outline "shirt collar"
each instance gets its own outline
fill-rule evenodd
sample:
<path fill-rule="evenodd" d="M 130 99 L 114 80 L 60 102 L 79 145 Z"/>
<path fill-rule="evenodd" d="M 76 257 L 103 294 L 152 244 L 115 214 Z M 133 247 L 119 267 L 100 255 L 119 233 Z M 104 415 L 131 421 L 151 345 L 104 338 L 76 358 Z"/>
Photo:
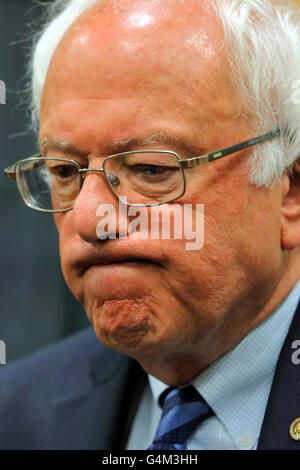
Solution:
<path fill-rule="evenodd" d="M 257 443 L 276 366 L 280 352 L 298 304 L 300 296 L 300 279 L 291 292 L 270 316 L 254 329 L 240 342 L 232 349 L 202 372 L 192 383 L 210 406 L 230 435 L 238 448 L 245 448 L 245 442 L 240 442 L 240 436 L 248 436 L 250 449 Z M 168 386 L 152 376 L 149 376 L 149 383 L 153 396 L 157 403 L 160 395 Z"/>

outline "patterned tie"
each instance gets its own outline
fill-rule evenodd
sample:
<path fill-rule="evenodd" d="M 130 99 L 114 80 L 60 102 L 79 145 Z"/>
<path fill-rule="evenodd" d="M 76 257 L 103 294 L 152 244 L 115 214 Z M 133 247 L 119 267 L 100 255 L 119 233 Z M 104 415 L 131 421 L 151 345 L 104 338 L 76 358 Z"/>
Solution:
<path fill-rule="evenodd" d="M 159 401 L 163 408 L 162 414 L 154 440 L 147 450 L 185 450 L 187 441 L 193 432 L 204 419 L 213 414 L 211 409 L 192 385 L 182 388 L 168 388 L 160 397 Z"/>

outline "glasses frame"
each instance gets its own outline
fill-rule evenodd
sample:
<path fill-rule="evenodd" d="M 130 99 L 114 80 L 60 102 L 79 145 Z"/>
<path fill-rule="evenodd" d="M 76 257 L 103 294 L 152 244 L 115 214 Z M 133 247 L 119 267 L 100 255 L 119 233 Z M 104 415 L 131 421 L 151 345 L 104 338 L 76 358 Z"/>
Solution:
<path fill-rule="evenodd" d="M 31 205 L 24 197 L 18 183 L 17 172 L 17 167 L 24 162 L 36 161 L 53 160 L 65 161 L 73 164 L 77 167 L 80 178 L 80 184 L 77 197 L 82 187 L 85 175 L 89 172 L 99 172 L 103 173 L 108 184 L 113 193 L 124 204 L 128 206 L 148 207 L 157 206 L 175 201 L 184 195 L 186 188 L 185 169 L 191 169 L 222 158 L 255 145 L 280 136 L 281 132 L 279 128 L 276 130 L 225 148 L 211 152 L 207 154 L 186 159 L 181 159 L 179 155 L 175 152 L 166 150 L 141 150 L 124 152 L 108 156 L 103 161 L 102 168 L 83 168 L 74 160 L 65 158 L 49 157 L 42 157 L 40 153 L 35 154 L 30 157 L 18 161 L 4 170 L 5 174 L 8 179 L 14 179 L 20 196 L 26 206 L 38 212 L 51 213 L 62 213 L 70 211 L 73 207 L 58 210 L 37 208 Z M 150 153 L 148 154 L 162 153 L 171 154 L 177 158 L 181 171 L 183 182 L 183 189 L 181 194 L 169 200 L 163 202 L 144 204 L 131 204 L 126 202 L 117 194 L 106 173 L 105 168 L 105 163 L 110 159 L 131 154 L 140 154 L 142 153 Z"/>

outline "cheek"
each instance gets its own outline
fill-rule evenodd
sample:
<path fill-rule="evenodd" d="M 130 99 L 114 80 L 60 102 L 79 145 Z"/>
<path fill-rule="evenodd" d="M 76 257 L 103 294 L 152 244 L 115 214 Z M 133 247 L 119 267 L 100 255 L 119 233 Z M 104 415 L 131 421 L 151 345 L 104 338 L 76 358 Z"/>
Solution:
<path fill-rule="evenodd" d="M 183 305 L 187 305 L 191 311 L 195 311 L 195 308 L 199 309 L 199 306 L 204 309 L 208 308 L 208 303 L 214 301 L 225 284 L 229 290 L 235 271 L 239 271 L 239 266 L 235 266 L 236 262 L 234 255 L 229 249 L 226 250 L 218 240 L 214 232 L 213 236 L 207 231 L 205 235 L 204 245 L 201 250 L 187 251 L 182 242 L 174 242 L 165 247 L 166 248 L 169 265 L 165 275 L 165 281 L 169 283 L 173 292 Z"/>
<path fill-rule="evenodd" d="M 204 207 L 204 243 L 202 249 L 193 251 L 187 251 L 182 241 L 167 243 L 162 242 L 163 249 L 169 262 L 169 282 L 177 296 L 192 309 L 216 315 L 238 301 L 239 296 L 250 294 L 259 289 L 261 285 L 270 286 L 278 276 L 282 260 L 280 248 L 280 223 L 279 210 L 276 217 L 277 202 L 264 191 L 256 188 L 251 192 L 241 188 L 239 196 L 233 198 L 231 194 L 221 195 L 218 191 L 212 202 L 206 203 Z M 209 200 L 209 192 L 206 199 Z"/>
<path fill-rule="evenodd" d="M 73 261 L 78 249 L 83 241 L 77 236 L 76 232 L 74 232 L 72 224 L 72 211 L 60 214 L 55 214 L 54 218 L 58 232 L 59 238 L 59 251 L 62 271 L 66 282 L 68 286 L 77 299 L 79 301 L 81 286 L 77 271 L 73 270 L 72 263 Z"/>

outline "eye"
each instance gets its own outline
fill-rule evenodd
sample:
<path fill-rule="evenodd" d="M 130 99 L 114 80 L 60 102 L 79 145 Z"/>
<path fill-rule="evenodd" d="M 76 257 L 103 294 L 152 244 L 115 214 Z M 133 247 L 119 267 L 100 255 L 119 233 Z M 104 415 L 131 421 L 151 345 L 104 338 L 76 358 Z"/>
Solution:
<path fill-rule="evenodd" d="M 179 171 L 178 167 L 166 166 L 153 165 L 145 164 L 138 164 L 133 166 L 129 166 L 128 169 L 137 177 L 142 178 L 148 181 L 154 182 L 158 182 L 162 181 L 171 176 L 175 172 Z"/>
<path fill-rule="evenodd" d="M 69 164 L 61 164 L 57 165 L 48 167 L 49 172 L 53 175 L 61 179 L 68 179 L 77 176 L 78 172 L 77 167 L 76 169 L 75 165 Z"/>

